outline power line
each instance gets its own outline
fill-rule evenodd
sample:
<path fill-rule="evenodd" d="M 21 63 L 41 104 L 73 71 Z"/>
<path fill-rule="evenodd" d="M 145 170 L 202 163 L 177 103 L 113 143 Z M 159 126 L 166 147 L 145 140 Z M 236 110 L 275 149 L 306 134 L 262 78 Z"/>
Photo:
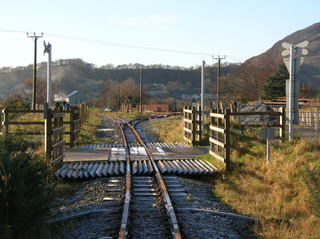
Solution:
<path fill-rule="evenodd" d="M 166 52 L 182 54 L 195 55 L 206 56 L 210 56 L 213 54 L 203 52 L 199 52 L 182 50 L 178 50 L 165 48 L 161 48 L 145 46 L 129 44 L 120 43 L 104 41 L 100 40 L 90 39 L 77 37 L 67 36 L 52 34 L 48 34 L 48 36 L 49 36 L 62 39 L 71 40 L 94 43 L 102 45 L 110 45 L 110 46 L 126 48 L 137 49 L 155 51 Z"/>
<path fill-rule="evenodd" d="M 70 40 L 77 41 L 93 43 L 103 45 L 107 45 L 116 47 L 127 48 L 145 50 L 174 53 L 181 54 L 195 55 L 206 56 L 212 56 L 212 53 L 182 50 L 178 50 L 166 48 L 151 47 L 147 46 L 138 45 L 121 43 L 105 41 L 101 40 L 92 39 L 84 38 L 73 36 L 66 36 L 64 35 L 47 33 L 46 35 L 52 37 L 66 40 Z M 15 30 L 5 29 L 0 29 L 0 32 L 15 33 L 21 33 L 25 34 L 26 31 Z"/>
<path fill-rule="evenodd" d="M 201 52 L 184 50 L 180 50 L 165 48 L 138 45 L 113 42 L 106 41 L 94 39 L 83 38 L 75 36 L 69 36 L 57 34 L 47 33 L 46 36 L 67 40 L 85 42 L 116 47 L 123 48 L 127 48 L 145 50 L 162 52 L 166 52 L 180 54 L 191 55 L 206 56 L 210 56 L 210 57 L 214 54 L 206 52 Z M 25 34 L 26 31 L 17 30 L 5 29 L 0 29 L 0 32 L 13 33 L 18 33 Z M 236 61 L 242 62 L 244 60 L 241 58 L 236 56 L 226 55 L 229 59 L 233 59 Z"/>

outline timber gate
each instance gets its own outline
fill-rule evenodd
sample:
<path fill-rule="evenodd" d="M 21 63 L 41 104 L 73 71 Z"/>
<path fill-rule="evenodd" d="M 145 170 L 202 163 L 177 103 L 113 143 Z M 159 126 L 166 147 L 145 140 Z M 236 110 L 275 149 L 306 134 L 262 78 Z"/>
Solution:
<path fill-rule="evenodd" d="M 64 156 L 64 147 L 65 143 L 64 138 L 64 129 L 63 122 L 64 114 L 61 108 L 59 111 L 54 111 L 51 109 L 46 109 L 44 110 L 45 122 L 45 146 L 46 160 L 47 164 L 51 165 L 63 160 Z"/>
<path fill-rule="evenodd" d="M 190 106 L 185 106 L 183 110 L 184 120 L 183 134 L 186 141 L 191 144 L 194 145 L 200 142 L 201 138 L 201 127 L 202 123 L 201 116 L 201 110 L 199 106 L 198 107 Z"/>
<path fill-rule="evenodd" d="M 210 129 L 210 136 L 209 140 L 210 146 L 209 153 L 217 159 L 221 161 L 225 164 L 227 170 L 230 169 L 230 153 L 231 145 L 230 141 L 231 129 L 232 124 L 230 119 L 235 120 L 236 116 L 272 116 L 278 118 L 277 123 L 266 125 L 256 124 L 246 125 L 243 126 L 247 127 L 262 127 L 266 126 L 268 127 L 279 128 L 279 138 L 284 139 L 285 137 L 285 124 L 286 120 L 284 108 L 280 108 L 280 112 L 231 112 L 230 109 L 226 109 L 223 113 L 217 113 L 211 112 L 210 115 L 211 120 Z M 238 124 L 242 124 L 238 120 Z"/>
<path fill-rule="evenodd" d="M 67 110 L 63 110 L 62 107 L 56 108 L 54 110 L 44 107 L 38 110 L 24 110 L 2 109 L 1 114 L 1 135 L 11 134 L 29 136 L 33 136 L 35 140 L 37 137 L 43 138 L 46 160 L 48 164 L 52 164 L 63 159 L 63 149 L 64 145 L 68 145 L 72 147 L 79 144 L 79 138 L 81 125 L 88 119 L 89 115 L 88 104 L 82 104 L 79 106 L 72 106 Z M 64 136 L 69 136 L 69 143 L 65 142 Z M 65 130 L 65 125 L 66 127 L 68 131 Z"/>
<path fill-rule="evenodd" d="M 74 146 L 79 144 L 79 139 L 80 141 L 79 134 L 80 136 L 81 119 L 80 114 L 81 114 L 80 110 L 78 106 L 71 106 L 69 111 L 63 111 L 66 113 L 70 113 L 70 117 L 69 121 L 64 121 L 64 124 L 68 124 L 69 126 L 69 132 L 66 132 L 64 133 L 69 135 L 69 142 L 67 143 L 65 143 L 69 145 L 69 147 L 74 147 Z M 85 114 L 87 113 L 83 114 L 81 115 L 87 115 Z"/>

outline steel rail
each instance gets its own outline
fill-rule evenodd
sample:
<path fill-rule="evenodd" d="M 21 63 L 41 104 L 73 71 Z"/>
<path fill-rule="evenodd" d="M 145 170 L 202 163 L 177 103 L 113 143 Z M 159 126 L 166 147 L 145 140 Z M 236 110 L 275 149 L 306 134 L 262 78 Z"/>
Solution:
<path fill-rule="evenodd" d="M 130 166 L 131 162 L 129 146 L 128 146 L 123 127 L 125 125 L 127 125 L 135 138 L 138 142 L 140 144 L 145 148 L 147 155 L 150 160 L 153 167 L 155 171 L 155 175 L 159 186 L 164 203 L 170 226 L 170 229 L 174 239 L 180 239 L 182 238 L 176 215 L 167 188 L 160 171 L 157 166 L 154 159 L 150 153 L 145 143 L 134 127 L 136 123 L 147 119 L 142 119 L 139 121 L 133 121 L 133 124 L 123 121 L 120 125 L 114 118 L 108 117 L 110 119 L 115 122 L 121 135 L 123 142 L 126 147 L 127 153 L 127 160 L 126 183 L 126 190 L 124 203 L 119 234 L 119 239 L 125 239 L 128 234 L 128 230 L 129 212 L 131 196 L 131 168 Z"/>
<path fill-rule="evenodd" d="M 131 166 L 130 168 L 131 161 L 129 151 L 129 146 L 128 146 L 123 127 L 126 122 L 122 121 L 122 123 L 117 122 L 115 118 L 109 117 L 108 117 L 110 120 L 114 122 L 121 136 L 123 144 L 125 145 L 126 153 L 126 182 L 126 189 L 125 196 L 122 213 L 120 226 L 118 239 L 125 239 L 127 236 L 127 229 L 129 217 L 129 211 L 131 196 Z"/>
<path fill-rule="evenodd" d="M 136 123 L 140 122 L 135 120 L 133 124 L 129 123 L 127 123 L 138 142 L 144 147 L 156 173 L 155 174 L 158 183 L 160 188 L 165 205 L 167 215 L 169 220 L 171 232 L 174 238 L 176 239 L 180 239 L 182 238 L 178 222 L 177 217 L 174 210 L 167 188 L 160 171 L 157 166 L 154 159 L 150 153 L 145 143 L 142 139 L 138 133 L 135 128 Z"/>

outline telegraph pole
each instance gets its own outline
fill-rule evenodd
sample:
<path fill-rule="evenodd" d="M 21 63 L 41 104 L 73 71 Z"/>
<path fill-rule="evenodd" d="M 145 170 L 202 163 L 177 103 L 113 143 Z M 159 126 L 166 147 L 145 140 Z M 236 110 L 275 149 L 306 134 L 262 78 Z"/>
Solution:
<path fill-rule="evenodd" d="M 36 70 L 37 64 L 37 42 L 38 38 L 39 38 L 43 37 L 43 33 L 42 33 L 38 35 L 34 32 L 33 34 L 31 33 L 27 33 L 27 37 L 32 38 L 34 41 L 34 58 L 33 75 L 33 86 L 32 103 L 32 110 L 35 110 L 36 102 L 36 82 L 37 74 Z"/>
<path fill-rule="evenodd" d="M 216 102 L 217 112 L 219 112 L 219 84 L 221 73 L 220 69 L 221 67 L 221 61 L 222 59 L 226 59 L 225 55 L 224 57 L 216 56 L 218 57 L 215 57 L 213 55 L 213 60 L 218 60 L 217 67 L 218 67 L 217 72 L 217 76 L 216 89 L 217 87 L 216 96 Z"/>
<path fill-rule="evenodd" d="M 142 95 L 143 81 L 143 70 L 141 67 L 140 72 L 140 95 L 139 110 L 141 114 L 142 112 Z"/>

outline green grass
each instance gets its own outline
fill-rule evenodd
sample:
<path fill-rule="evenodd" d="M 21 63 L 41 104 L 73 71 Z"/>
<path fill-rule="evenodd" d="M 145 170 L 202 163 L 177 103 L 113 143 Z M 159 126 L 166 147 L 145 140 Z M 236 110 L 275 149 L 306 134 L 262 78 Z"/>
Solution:
<path fill-rule="evenodd" d="M 230 172 L 226 172 L 221 176 L 215 180 L 213 190 L 216 195 L 220 196 L 223 201 L 230 205 L 239 212 L 259 219 L 260 223 L 254 227 L 254 231 L 261 236 L 268 239 L 305 238 L 320 238 L 320 220 L 316 215 L 316 211 L 312 208 L 311 197 L 305 179 L 306 167 L 312 169 L 320 164 L 320 140 L 298 140 L 291 142 L 287 142 L 275 141 L 275 143 L 271 148 L 271 162 L 267 163 L 265 157 L 265 145 L 259 142 L 239 140 L 236 148 L 241 150 L 233 150 L 231 155 L 232 169 Z"/>
<path fill-rule="evenodd" d="M 164 142 L 176 143 L 177 142 L 182 142 L 184 141 L 183 136 L 183 122 L 180 117 L 181 116 L 171 116 L 168 118 L 164 118 L 160 119 L 152 120 L 150 122 L 152 129 L 153 132 L 157 135 L 159 135 L 160 140 Z"/>
<path fill-rule="evenodd" d="M 211 155 L 210 154 L 206 154 L 204 155 L 198 156 L 197 159 L 208 162 L 214 165 L 219 171 L 223 172 L 225 169 L 225 164 L 221 161 L 215 158 Z"/>
<path fill-rule="evenodd" d="M 97 109 L 92 109 L 89 114 L 89 119 L 81 126 L 80 135 L 80 144 L 102 144 L 106 142 L 104 138 L 100 138 L 96 137 L 96 135 L 98 127 L 101 123 L 101 113 L 99 113 Z"/>

